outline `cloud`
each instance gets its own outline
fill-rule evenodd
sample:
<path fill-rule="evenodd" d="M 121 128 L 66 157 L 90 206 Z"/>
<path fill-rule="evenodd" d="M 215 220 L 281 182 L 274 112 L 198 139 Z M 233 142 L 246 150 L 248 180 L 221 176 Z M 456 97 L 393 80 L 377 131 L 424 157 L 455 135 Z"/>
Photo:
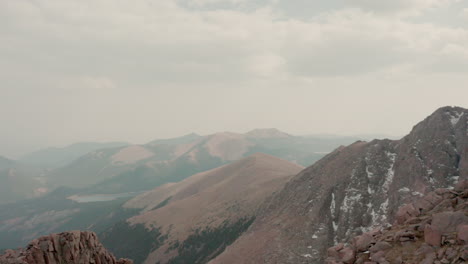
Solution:
<path fill-rule="evenodd" d="M 182 0 L 156 1 L 72 0 L 16 0 L 0 2 L 0 89 L 4 98 L 0 105 L 0 117 L 8 123 L 24 120 L 24 124 L 8 127 L 10 138 L 18 136 L 17 130 L 26 131 L 17 142 L 33 140 L 27 132 L 41 126 L 46 132 L 64 129 L 63 137 L 49 140 L 71 141 L 65 135 L 75 135 L 74 139 L 97 136 L 104 140 L 117 131 L 123 136 L 132 135 L 129 139 L 116 136 L 112 140 L 139 140 L 185 133 L 187 129 L 214 132 L 217 125 L 223 130 L 253 128 L 257 124 L 268 127 L 283 119 L 284 126 L 303 123 L 302 113 L 310 113 L 311 105 L 326 107 L 325 101 L 337 102 L 348 108 L 354 107 L 348 101 L 354 92 L 348 92 L 346 97 L 335 100 L 336 94 L 344 94 L 342 89 L 352 89 L 379 96 L 383 89 L 421 89 L 451 86 L 459 88 L 468 81 L 466 58 L 468 43 L 467 23 L 454 26 L 422 16 L 415 17 L 408 14 L 430 9 L 437 13 L 436 7 L 450 5 L 453 1 L 412 0 L 406 1 L 378 1 L 350 0 L 345 4 L 337 0 L 322 3 L 315 1 L 296 1 L 292 4 L 283 0 L 229 1 L 200 0 L 190 6 Z M 431 108 L 447 102 L 433 97 Z M 45 132 L 35 140 L 46 143 Z M 355 132 L 369 125 L 354 125 Z M 148 120 L 157 125 L 148 129 Z M 330 123 L 329 129 L 342 129 Z M 101 129 L 99 134 L 90 128 Z M 325 122 L 326 117 L 315 117 Z M 453 15 L 459 17 L 459 8 Z"/>
<path fill-rule="evenodd" d="M 461 12 L 461 14 L 462 18 L 467 19 L 468 19 L 468 8 L 464 8 Z"/>
<path fill-rule="evenodd" d="M 406 16 L 410 16 L 419 15 L 430 9 L 446 7 L 461 1 L 462 0 L 400 0 L 386 1 L 364 0 L 347 0 L 348 5 L 361 8 L 365 10 L 369 10 L 374 12 L 386 14 L 396 14 Z"/>
<path fill-rule="evenodd" d="M 148 85 L 152 83 L 210 83 L 239 82 L 287 74 L 291 76 L 329 76 L 363 74 L 410 63 L 418 67 L 428 62 L 424 57 L 449 56 L 442 48 L 448 45 L 461 46 L 468 45 L 467 30 L 446 28 L 442 26 L 412 22 L 384 16 L 359 9 L 345 9 L 322 13 L 310 21 L 306 21 L 280 16 L 268 6 L 251 12 L 244 12 L 237 10 L 217 10 L 195 11 L 186 9 L 171 1 L 138 1 L 134 4 L 105 0 L 76 2 L 55 0 L 35 2 L 20 0 L 3 2 L 2 15 L 11 22 L 0 27 L 7 34 L 2 34 L 2 54 L 6 57 L 3 68 L 12 67 L 34 70 L 41 64 L 40 71 L 79 76 L 104 76 L 115 81 Z M 413 0 L 412 5 L 435 6 L 451 1 Z M 394 6 L 405 6 L 397 1 Z"/>

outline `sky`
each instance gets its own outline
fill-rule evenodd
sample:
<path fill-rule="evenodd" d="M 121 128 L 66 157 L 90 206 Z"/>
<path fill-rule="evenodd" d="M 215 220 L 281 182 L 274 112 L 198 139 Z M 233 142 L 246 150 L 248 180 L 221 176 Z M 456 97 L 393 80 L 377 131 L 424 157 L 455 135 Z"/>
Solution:
<path fill-rule="evenodd" d="M 347 135 L 366 134 L 405 135 L 417 123 L 441 106 L 450 105 L 468 107 L 468 0 L 333 0 L 321 1 L 299 0 L 24 0 L 1 0 L 0 6 L 0 155 L 15 157 L 47 146 L 62 146 L 81 141 L 121 141 L 144 143 L 157 138 L 175 137 L 192 132 L 208 134 L 220 131 L 246 132 L 252 129 L 274 127 L 292 134 L 330 134 Z"/>

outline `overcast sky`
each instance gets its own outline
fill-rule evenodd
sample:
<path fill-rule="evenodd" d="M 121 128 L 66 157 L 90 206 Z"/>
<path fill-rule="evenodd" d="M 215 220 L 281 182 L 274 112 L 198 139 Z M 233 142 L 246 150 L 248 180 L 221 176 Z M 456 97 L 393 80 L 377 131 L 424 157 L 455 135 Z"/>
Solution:
<path fill-rule="evenodd" d="M 15 157 L 25 152 L 48 146 L 61 146 L 80 141 L 127 141 L 137 143 L 194 132 L 205 134 L 221 131 L 243 132 L 260 127 L 275 127 L 293 134 L 311 134 L 324 133 L 348 135 L 373 133 L 404 136 L 418 122 L 444 104 L 468 107 L 468 0 L 215 0 L 0 0 L 0 155 Z"/>

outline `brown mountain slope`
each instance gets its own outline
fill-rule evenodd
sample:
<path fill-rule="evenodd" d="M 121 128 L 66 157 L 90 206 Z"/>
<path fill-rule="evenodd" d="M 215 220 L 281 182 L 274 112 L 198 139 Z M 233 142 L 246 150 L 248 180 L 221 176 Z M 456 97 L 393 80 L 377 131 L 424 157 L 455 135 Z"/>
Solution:
<path fill-rule="evenodd" d="M 374 227 L 391 221 L 398 207 L 436 188 L 449 187 L 459 179 L 468 177 L 468 110 L 461 108 L 443 107 L 415 126 L 409 135 L 400 140 L 375 140 L 371 142 L 358 142 L 347 147 L 338 149 L 293 178 L 282 191 L 269 200 L 248 231 L 211 263 L 322 263 L 327 247 L 350 238 Z"/>
<path fill-rule="evenodd" d="M 257 153 L 241 160 L 212 170 L 194 175 L 179 183 L 167 184 L 132 199 L 124 206 L 128 208 L 144 208 L 143 213 L 128 220 L 132 225 L 143 224 L 150 229 L 158 228 L 163 235 L 167 235 L 167 238 L 161 246 L 153 251 L 149 256 L 146 263 L 171 263 L 172 259 L 184 253 L 184 245 L 188 237 L 196 235 L 196 231 L 211 230 L 218 230 L 252 218 L 259 205 L 270 195 L 281 188 L 291 177 L 300 171 L 302 167 L 293 163 L 265 154 Z M 215 247 L 209 254 L 214 254 L 219 250 Z M 223 248 L 225 242 L 221 242 L 218 246 Z"/>
<path fill-rule="evenodd" d="M 72 231 L 70 232 L 60 233 L 41 237 L 32 241 L 25 249 L 11 250 L 6 250 L 5 254 L 0 255 L 0 264 L 57 264 L 61 263 L 76 264 L 87 264 L 91 263 L 112 264 L 132 264 L 133 262 L 127 259 L 117 259 L 102 246 L 99 242 L 95 233 L 89 232 Z"/>

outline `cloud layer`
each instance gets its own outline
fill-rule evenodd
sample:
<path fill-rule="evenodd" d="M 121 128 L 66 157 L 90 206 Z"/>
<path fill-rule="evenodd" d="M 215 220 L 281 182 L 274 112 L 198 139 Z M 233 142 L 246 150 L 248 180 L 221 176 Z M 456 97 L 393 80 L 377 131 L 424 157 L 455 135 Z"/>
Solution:
<path fill-rule="evenodd" d="M 81 0 L 8 0 L 0 2 L 0 88 L 5 97 L 0 107 L 2 120 L 9 125 L 0 141 L 5 150 L 18 153 L 32 146 L 70 143 L 77 140 L 126 140 L 142 142 L 153 137 L 164 137 L 192 131 L 207 133 L 219 130 L 245 130 L 261 126 L 279 126 L 293 132 L 346 133 L 375 132 L 404 133 L 410 124 L 421 118 L 423 113 L 403 111 L 409 116 L 401 124 L 371 125 L 379 122 L 380 115 L 371 115 L 361 123 L 344 126 L 324 121 L 317 111 L 342 100 L 340 95 L 349 93 L 349 100 L 380 101 L 379 94 L 402 92 L 401 97 L 416 96 L 410 99 L 400 99 L 391 104 L 421 101 L 417 106 L 427 113 L 444 104 L 460 104 L 457 98 L 451 98 L 445 93 L 451 89 L 466 96 L 468 92 L 459 89 L 468 83 L 468 32 L 466 16 L 467 1 L 457 0 L 372 1 L 366 0 L 330 1 L 324 4 L 308 1 L 287 2 L 283 0 L 185 0 L 149 1 Z M 328 119 L 344 122 L 340 117 L 351 106 L 344 102 L 328 114 Z M 326 99 L 308 107 L 296 105 L 316 97 Z M 371 105 L 353 107 L 355 116 L 360 116 Z M 437 13 L 453 14 L 447 21 L 432 19 Z M 427 89 L 441 94 L 424 100 Z M 386 103 L 381 112 L 391 109 L 390 102 Z"/>

